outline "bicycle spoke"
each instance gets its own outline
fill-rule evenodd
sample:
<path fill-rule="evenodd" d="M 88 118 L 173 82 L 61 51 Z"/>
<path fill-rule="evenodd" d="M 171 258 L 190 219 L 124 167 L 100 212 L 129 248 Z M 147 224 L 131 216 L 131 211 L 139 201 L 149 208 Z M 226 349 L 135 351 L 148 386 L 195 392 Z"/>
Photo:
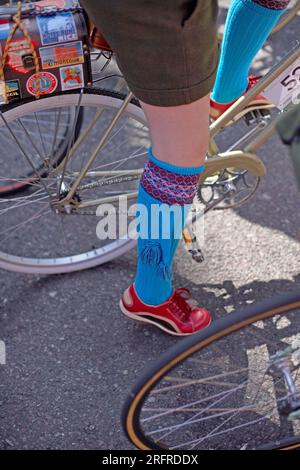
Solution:
<path fill-rule="evenodd" d="M 32 137 L 28 131 L 26 127 L 23 123 L 21 119 L 20 119 L 17 121 L 22 128 L 25 133 L 25 134 L 28 138 L 32 146 L 36 151 L 40 159 L 41 164 L 45 163 L 44 162 L 45 152 L 44 154 L 44 158 L 41 154 L 34 141 Z"/>
<path fill-rule="evenodd" d="M 31 158 L 23 148 L 21 143 L 20 142 L 17 138 L 7 122 L 6 121 L 4 116 L 2 112 L 0 110 L 0 116 L 5 125 L 9 131 L 12 137 L 15 141 L 20 151 L 20 152 L 25 158 L 31 167 L 34 173 L 40 182 L 44 187 L 45 191 L 48 192 L 47 186 L 46 186 L 41 177 L 34 164 L 34 163 Z"/>
<path fill-rule="evenodd" d="M 81 93 L 79 95 L 78 102 L 76 106 L 72 129 L 71 132 L 69 139 L 69 142 L 65 159 L 64 160 L 61 176 L 61 177 L 58 189 L 58 195 L 60 194 L 65 174 L 67 166 L 69 161 L 71 149 L 74 142 L 76 127 L 77 122 L 80 110 L 80 107 L 82 99 L 83 92 L 81 89 Z"/>
<path fill-rule="evenodd" d="M 55 146 L 57 140 L 59 128 L 60 118 L 61 120 L 62 109 L 60 108 L 57 114 L 57 110 L 55 110 L 55 124 L 53 137 L 52 142 L 51 151 L 50 155 L 52 155 L 54 154 Z M 57 119 L 57 115 L 58 113 L 58 117 Z"/>
<path fill-rule="evenodd" d="M 35 221 L 45 215 L 49 214 L 51 212 L 50 209 L 45 211 L 43 210 L 45 209 L 42 209 L 28 219 L 9 228 L 0 232 L 0 235 L 8 233 L 10 233 L 10 236 L 16 232 L 18 230 L 22 228 L 26 225 L 33 221 Z M 6 237 L 2 239 L 2 242 L 7 240 L 9 238 L 7 237 Z M 45 207 L 47 207 L 47 203 L 45 203 Z"/>
<path fill-rule="evenodd" d="M 187 379 L 187 380 L 184 384 L 164 387 L 160 389 L 155 390 L 153 393 L 157 394 L 160 393 L 165 393 L 166 391 L 170 392 L 169 391 L 177 389 L 181 387 L 185 387 L 196 384 L 207 383 L 214 381 L 219 378 L 228 377 L 229 375 L 233 375 L 237 374 L 241 372 L 248 371 L 248 368 L 242 368 L 244 369 L 237 370 L 227 373 L 218 374 L 218 375 L 205 378 L 196 380 Z"/>
<path fill-rule="evenodd" d="M 34 113 L 35 120 L 38 132 L 39 137 L 41 142 L 42 147 L 44 156 L 44 160 L 46 157 L 46 150 L 44 145 L 44 141 L 42 135 L 38 118 L 36 113 Z"/>
<path fill-rule="evenodd" d="M 192 420 L 193 420 L 199 416 L 203 415 L 205 412 L 219 403 L 220 403 L 226 398 L 233 394 L 236 390 L 240 389 L 240 386 L 233 389 L 231 389 L 228 393 L 221 397 L 217 400 L 213 401 L 213 403 L 187 420 L 184 421 L 184 422 L 172 427 L 170 431 L 162 436 L 161 435 L 161 439 L 163 439 L 169 436 L 170 434 L 186 425 L 190 424 Z M 243 383 L 242 386 L 243 388 Z"/>

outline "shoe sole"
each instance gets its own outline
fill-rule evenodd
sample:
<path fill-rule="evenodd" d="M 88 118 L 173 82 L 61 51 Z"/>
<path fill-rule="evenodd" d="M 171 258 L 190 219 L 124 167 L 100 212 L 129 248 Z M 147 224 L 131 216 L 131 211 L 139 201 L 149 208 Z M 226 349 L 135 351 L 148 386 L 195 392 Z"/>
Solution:
<path fill-rule="evenodd" d="M 150 324 L 155 326 L 167 333 L 174 336 L 189 336 L 198 332 L 205 328 L 207 328 L 211 323 L 211 318 L 209 323 L 205 326 L 199 330 L 196 331 L 192 333 L 179 333 L 168 329 L 162 325 L 161 325 L 156 322 L 149 319 L 132 313 L 126 309 L 121 299 L 119 304 L 122 312 L 127 317 L 137 321 Z M 146 314 L 144 315 L 149 315 L 149 313 L 145 312 L 141 312 L 141 315 Z"/>

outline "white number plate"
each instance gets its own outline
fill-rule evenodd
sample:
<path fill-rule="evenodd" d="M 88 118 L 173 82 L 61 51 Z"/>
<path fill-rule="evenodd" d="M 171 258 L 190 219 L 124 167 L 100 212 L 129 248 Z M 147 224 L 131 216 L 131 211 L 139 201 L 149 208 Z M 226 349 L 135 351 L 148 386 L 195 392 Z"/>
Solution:
<path fill-rule="evenodd" d="M 276 80 L 264 90 L 264 96 L 268 98 L 275 106 L 281 110 L 285 108 L 292 100 L 296 104 L 300 103 L 300 57 L 285 71 L 281 74 L 280 74 Z"/>

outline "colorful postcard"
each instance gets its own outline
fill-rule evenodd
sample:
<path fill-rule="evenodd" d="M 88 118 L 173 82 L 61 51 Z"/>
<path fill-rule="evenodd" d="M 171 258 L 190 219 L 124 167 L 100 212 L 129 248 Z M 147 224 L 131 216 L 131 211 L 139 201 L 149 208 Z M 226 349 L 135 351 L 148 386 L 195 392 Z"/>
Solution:
<path fill-rule="evenodd" d="M 60 69 L 60 73 L 62 90 L 69 90 L 79 88 L 83 88 L 84 86 L 84 80 L 83 69 L 82 65 L 75 65 L 73 66 L 63 67 Z"/>
<path fill-rule="evenodd" d="M 79 64 L 83 63 L 84 59 L 82 43 L 80 40 L 76 42 L 72 42 L 61 44 L 40 48 L 40 54 L 42 66 L 43 69 L 48 69 L 60 67 L 68 65 Z"/>
<path fill-rule="evenodd" d="M 41 39 L 43 45 L 47 45 L 69 41 L 76 40 L 78 39 L 78 34 L 75 22 L 74 16 L 70 12 L 47 16 L 37 16 L 37 21 L 40 33 Z"/>

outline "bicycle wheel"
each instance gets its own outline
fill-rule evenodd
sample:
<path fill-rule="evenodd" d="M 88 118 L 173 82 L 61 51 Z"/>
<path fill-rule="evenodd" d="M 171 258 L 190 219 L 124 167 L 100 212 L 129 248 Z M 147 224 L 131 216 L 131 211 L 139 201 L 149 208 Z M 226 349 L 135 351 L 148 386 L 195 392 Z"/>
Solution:
<path fill-rule="evenodd" d="M 145 450 L 158 449 L 251 449 L 296 448 L 300 446 L 300 293 L 285 294 L 270 300 L 248 306 L 214 322 L 210 327 L 178 343 L 164 354 L 144 375 L 134 387 L 127 400 L 123 412 L 123 427 L 129 439 L 137 448 Z M 287 383 L 292 387 L 293 394 Z"/>
<path fill-rule="evenodd" d="M 136 100 L 132 100 L 124 110 L 118 121 L 114 122 L 116 114 L 124 102 L 124 95 L 111 91 L 96 89 L 88 89 L 83 91 L 76 91 L 9 105 L 0 114 L 0 136 L 7 135 L 6 148 L 10 150 L 4 154 L 8 164 L 1 167 L 0 181 L 29 185 L 26 190 L 11 197 L 0 197 L 0 267 L 17 272 L 50 274 L 69 272 L 88 268 L 110 261 L 134 247 L 136 242 L 127 235 L 128 226 L 121 228 L 122 207 L 119 202 L 122 195 L 127 200 L 128 208 L 135 202 L 140 174 L 147 156 L 149 141 L 144 115 Z M 109 203 L 117 216 L 112 235 L 106 239 L 99 237 L 99 222 L 101 218 L 97 210 L 101 203 Z M 12 155 L 16 155 L 25 174 L 32 170 L 33 162 L 40 161 L 43 168 L 48 169 L 43 177 L 35 172 L 35 178 L 20 178 L 18 173 L 13 177 L 11 171 L 8 178 L 7 170 Z M 59 202 L 67 196 L 73 183 L 80 175 L 93 154 L 95 158 L 90 170 L 84 173 L 79 186 L 70 203 L 62 207 Z M 60 165 L 52 164 L 53 149 L 57 148 L 63 141 L 65 157 Z M 108 127 L 111 131 L 101 149 L 98 144 Z M 32 135 L 30 126 L 38 129 L 39 148 Z M 81 133 L 76 141 L 76 130 L 80 116 L 82 116 Z M 73 129 L 66 139 L 63 129 Z M 50 122 L 44 118 L 50 114 L 53 118 Z M 70 110 L 74 119 L 70 123 Z"/>

